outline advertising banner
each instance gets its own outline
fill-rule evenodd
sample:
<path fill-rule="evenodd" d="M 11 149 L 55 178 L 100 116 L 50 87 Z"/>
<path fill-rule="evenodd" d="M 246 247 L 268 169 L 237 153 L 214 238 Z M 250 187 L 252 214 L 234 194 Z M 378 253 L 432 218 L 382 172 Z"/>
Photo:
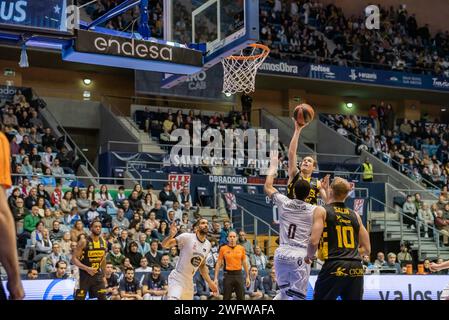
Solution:
<path fill-rule="evenodd" d="M 269 59 L 259 69 L 259 74 L 273 74 L 281 76 L 289 76 L 313 79 L 338 81 L 345 82 L 363 84 L 400 87 L 405 88 L 426 90 L 449 91 L 449 79 L 441 77 L 423 74 L 411 74 L 404 72 L 364 68 L 360 68 L 309 63 L 295 60 L 279 60 Z"/>
<path fill-rule="evenodd" d="M 0 85 L 0 100 L 3 100 L 12 101 L 15 94 L 20 90 L 25 97 L 30 101 L 32 97 L 32 93 L 30 88 L 22 87 L 18 87 L 10 86 Z"/>
<path fill-rule="evenodd" d="M 128 58 L 158 61 L 170 63 L 177 63 L 202 67 L 202 54 L 198 51 L 190 49 L 141 40 L 109 35 L 90 31 L 76 30 L 75 49 L 77 52 L 81 52 L 114 56 Z"/>
<path fill-rule="evenodd" d="M 364 289 L 363 300 L 439 300 L 446 296 L 448 292 L 447 287 L 449 283 L 449 275 L 366 275 L 364 278 Z M 22 281 L 26 295 L 24 300 L 73 300 L 73 296 L 75 281 L 71 279 L 66 280 L 26 280 Z M 310 276 L 308 290 L 306 300 L 312 300 L 313 290 L 318 276 Z M 3 282 L 5 288 L 7 282 Z"/>
<path fill-rule="evenodd" d="M 449 282 L 449 276 L 437 275 L 368 275 L 364 277 L 364 289 L 363 300 L 438 300 L 447 295 L 447 286 Z M 313 290 L 318 276 L 310 276 L 309 281 L 309 286 L 307 296 L 307 300 L 312 300 Z"/>
<path fill-rule="evenodd" d="M 234 102 L 234 96 L 228 97 L 222 93 L 223 87 L 223 69 L 221 63 L 205 71 L 201 71 L 187 78 L 185 82 L 181 83 L 170 89 L 165 89 L 161 88 L 161 82 L 164 76 L 164 75 L 156 72 L 138 71 L 135 72 L 135 88 L 136 92 L 144 94 L 166 95 L 173 96 L 205 99 L 218 100 L 225 102 Z"/>

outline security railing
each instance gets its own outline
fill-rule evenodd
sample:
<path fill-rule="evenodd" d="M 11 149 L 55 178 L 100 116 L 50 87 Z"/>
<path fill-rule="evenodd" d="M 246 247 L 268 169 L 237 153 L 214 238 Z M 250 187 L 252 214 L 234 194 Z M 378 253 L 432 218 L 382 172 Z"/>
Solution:
<path fill-rule="evenodd" d="M 394 208 L 370 196 L 369 207 L 370 211 L 374 202 L 384 207 L 384 229 L 383 231 L 385 240 L 388 239 L 387 234 L 389 232 L 387 226 L 387 213 L 397 213 L 399 217 L 400 229 L 400 238 L 403 239 L 404 237 L 404 216 L 415 223 L 416 227 L 415 231 L 417 232 L 418 244 L 418 255 L 421 259 L 423 253 L 421 247 L 422 242 L 421 231 L 421 226 L 424 226 L 425 222 L 421 220 L 403 212 L 402 209 Z M 443 236 L 444 234 L 434 226 L 428 224 L 427 226 L 428 230 L 432 230 L 433 232 L 434 242 L 436 243 L 437 255 L 438 257 L 442 248 L 440 241 L 440 236 Z"/>
<path fill-rule="evenodd" d="M 49 109 L 50 108 L 45 108 L 43 113 L 51 119 L 46 120 L 55 124 L 58 131 L 63 135 L 64 139 L 64 143 L 67 148 L 75 152 L 77 156 L 81 158 L 86 167 L 88 172 L 94 177 L 99 177 L 99 174 L 95 167 L 88 159 L 85 155 L 83 151 L 79 148 L 75 141 L 72 139 L 70 135 Z M 36 92 L 32 91 L 34 96 L 39 97 Z"/>

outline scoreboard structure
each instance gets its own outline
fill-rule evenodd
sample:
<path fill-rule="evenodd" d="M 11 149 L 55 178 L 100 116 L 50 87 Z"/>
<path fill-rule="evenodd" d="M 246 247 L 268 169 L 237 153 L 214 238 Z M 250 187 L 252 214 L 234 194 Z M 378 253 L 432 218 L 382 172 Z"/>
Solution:
<path fill-rule="evenodd" d="M 93 21 L 85 21 L 81 19 L 81 10 L 85 5 L 77 6 L 77 0 L 0 0 L 0 45 L 8 45 L 22 48 L 22 56 L 26 56 L 26 50 L 30 48 L 46 49 L 61 52 L 61 60 L 79 63 L 100 65 L 138 70 L 155 71 L 189 75 L 201 71 L 203 66 L 203 52 L 177 43 L 151 38 L 150 31 L 148 27 L 148 0 L 125 0 Z M 136 6 L 139 6 L 140 17 L 139 22 L 139 32 L 125 32 L 102 27 L 106 22 Z"/>
<path fill-rule="evenodd" d="M 67 27 L 67 8 L 73 5 L 72 1 L 68 0 L 45 0 L 41 1 L 31 0 L 0 0 L 0 30 L 21 30 L 39 33 L 50 34 L 65 34 L 69 33 Z"/>

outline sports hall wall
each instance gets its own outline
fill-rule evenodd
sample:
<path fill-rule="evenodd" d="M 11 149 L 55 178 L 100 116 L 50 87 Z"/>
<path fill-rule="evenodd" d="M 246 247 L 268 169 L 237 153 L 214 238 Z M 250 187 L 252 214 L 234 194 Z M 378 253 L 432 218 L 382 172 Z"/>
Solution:
<path fill-rule="evenodd" d="M 90 72 L 81 72 L 74 70 L 70 70 L 59 68 L 51 68 L 33 67 L 33 62 L 30 57 L 30 63 L 31 67 L 24 69 L 19 68 L 16 61 L 0 60 L 0 67 L 2 78 L 0 78 L 2 84 L 4 85 L 6 80 L 11 80 L 3 75 L 5 69 L 13 69 L 17 75 L 13 78 L 15 86 L 33 87 L 40 96 L 46 96 L 55 97 L 78 100 L 83 100 L 83 92 L 87 90 L 91 92 L 91 100 L 97 101 L 101 100 L 101 95 L 110 95 L 131 96 L 134 92 L 134 85 L 133 78 L 126 74 L 122 76 L 120 73 Z M 94 80 L 90 86 L 85 86 L 82 81 L 85 77 Z"/>

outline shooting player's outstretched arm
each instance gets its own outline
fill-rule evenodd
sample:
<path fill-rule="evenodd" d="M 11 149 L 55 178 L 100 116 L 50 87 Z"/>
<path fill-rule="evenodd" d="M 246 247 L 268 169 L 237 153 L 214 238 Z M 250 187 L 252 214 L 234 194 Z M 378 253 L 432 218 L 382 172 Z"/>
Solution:
<path fill-rule="evenodd" d="M 298 170 L 297 165 L 297 150 L 301 131 L 306 126 L 301 126 L 293 119 L 295 126 L 295 130 L 292 137 L 289 147 L 288 154 L 288 174 L 289 178 L 288 183 L 292 182 L 291 181 L 297 173 Z"/>

